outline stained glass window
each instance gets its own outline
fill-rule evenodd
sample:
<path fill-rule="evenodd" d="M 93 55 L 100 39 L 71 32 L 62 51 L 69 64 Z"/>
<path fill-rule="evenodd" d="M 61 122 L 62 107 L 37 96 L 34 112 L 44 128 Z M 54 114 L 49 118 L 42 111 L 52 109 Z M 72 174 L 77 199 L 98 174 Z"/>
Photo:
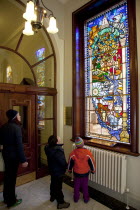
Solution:
<path fill-rule="evenodd" d="M 86 21 L 84 25 L 84 31 L 85 61 L 85 112 L 86 136 L 100 139 L 107 140 L 124 143 L 130 143 L 129 137 L 130 135 L 130 83 L 129 54 L 128 31 L 127 4 L 125 0 L 121 3 L 101 13 Z"/>
<path fill-rule="evenodd" d="M 45 96 L 41 95 L 40 97 L 38 94 L 38 102 L 37 100 L 38 106 L 38 111 L 37 115 L 38 119 L 38 129 L 44 129 L 45 127 L 45 119 L 44 121 L 45 115 L 45 107 L 46 109 L 45 104 Z"/>
<path fill-rule="evenodd" d="M 12 83 L 13 81 L 13 79 L 12 72 L 13 74 L 11 66 L 8 66 L 6 69 L 6 75 L 7 83 Z"/>
<path fill-rule="evenodd" d="M 38 86 L 43 87 L 45 86 L 45 63 L 43 62 L 41 62 L 40 65 L 39 64 L 36 70 L 37 72 L 36 71 L 37 75 L 37 82 Z M 38 61 L 43 60 L 41 59 L 45 58 L 45 48 L 42 48 L 36 51 L 36 56 Z"/>

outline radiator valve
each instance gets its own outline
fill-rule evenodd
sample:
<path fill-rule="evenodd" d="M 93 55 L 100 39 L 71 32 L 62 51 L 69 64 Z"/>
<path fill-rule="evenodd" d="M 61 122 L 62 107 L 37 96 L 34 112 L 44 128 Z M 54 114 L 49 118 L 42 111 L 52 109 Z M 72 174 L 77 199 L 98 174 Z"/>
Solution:
<path fill-rule="evenodd" d="M 126 193 L 129 193 L 130 189 L 129 191 L 129 188 L 126 188 Z"/>

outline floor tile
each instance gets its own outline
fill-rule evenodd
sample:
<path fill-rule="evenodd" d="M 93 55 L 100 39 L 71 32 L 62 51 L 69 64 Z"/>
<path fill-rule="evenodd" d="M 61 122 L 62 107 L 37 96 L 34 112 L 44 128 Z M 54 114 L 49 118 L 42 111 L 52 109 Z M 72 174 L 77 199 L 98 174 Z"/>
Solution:
<path fill-rule="evenodd" d="M 23 185 L 16 188 L 16 192 L 18 196 L 18 198 L 22 198 L 23 200 L 23 202 L 18 206 L 11 209 L 12 210 L 53 210 L 57 209 L 57 203 L 56 201 L 52 202 L 49 201 L 50 197 L 49 191 L 50 187 L 50 176 L 47 176 L 42 178 Z M 86 204 L 84 202 L 81 193 L 78 203 L 74 203 L 73 200 L 73 188 L 65 184 L 63 184 L 63 191 L 65 199 L 65 201 L 70 202 L 70 207 L 67 209 L 72 210 L 98 210 L 109 210 L 109 208 L 103 205 L 92 199 Z M 6 206 L 3 202 L 0 202 L 0 210 L 4 210 L 8 208 Z M 2 201 L 3 199 L 2 193 L 0 193 L 0 200 Z"/>

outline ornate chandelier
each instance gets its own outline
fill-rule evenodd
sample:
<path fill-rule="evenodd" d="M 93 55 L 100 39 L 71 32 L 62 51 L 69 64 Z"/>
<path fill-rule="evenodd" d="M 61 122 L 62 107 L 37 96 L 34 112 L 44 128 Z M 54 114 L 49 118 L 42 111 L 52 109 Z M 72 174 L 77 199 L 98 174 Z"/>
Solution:
<path fill-rule="evenodd" d="M 49 27 L 47 27 L 47 31 L 50 33 L 54 34 L 58 32 L 58 29 L 56 23 L 56 18 L 54 16 L 52 11 L 45 6 L 42 0 L 41 1 L 43 7 L 40 6 L 39 1 L 40 0 L 29 0 L 27 3 L 26 7 L 26 11 L 23 15 L 23 17 L 26 21 L 25 23 L 25 27 L 23 31 L 23 34 L 26 35 L 33 35 L 35 30 L 36 33 L 39 29 L 41 29 L 43 25 L 44 18 L 49 18 Z M 47 11 L 49 11 L 49 15 L 48 16 Z"/>

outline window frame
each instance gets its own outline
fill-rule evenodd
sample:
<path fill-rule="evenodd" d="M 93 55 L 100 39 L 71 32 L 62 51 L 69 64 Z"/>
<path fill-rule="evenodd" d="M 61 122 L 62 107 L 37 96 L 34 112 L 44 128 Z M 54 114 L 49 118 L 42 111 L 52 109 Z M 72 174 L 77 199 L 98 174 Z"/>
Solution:
<path fill-rule="evenodd" d="M 128 10 L 129 39 L 130 59 L 130 99 L 131 97 L 130 105 L 130 109 L 131 126 L 130 131 L 131 135 L 130 139 L 131 143 L 130 145 L 126 145 L 119 143 L 114 147 L 105 146 L 93 143 L 88 143 L 88 139 L 85 135 L 85 115 L 83 110 L 85 110 L 85 97 L 84 92 L 85 94 L 84 73 L 83 69 L 84 63 L 84 21 L 113 6 L 118 3 L 122 2 L 122 0 L 93 0 L 88 3 L 74 12 L 72 14 L 72 34 L 73 56 L 73 123 L 72 136 L 73 140 L 76 136 L 80 136 L 87 141 L 85 142 L 92 146 L 102 147 L 101 148 L 115 151 L 132 155 L 138 155 L 138 142 L 139 138 L 138 133 L 138 115 L 139 117 L 138 110 L 138 77 L 137 54 L 136 30 L 136 2 L 131 0 L 127 0 Z M 78 42 L 76 36 L 76 30 L 80 31 L 79 32 L 79 37 Z M 79 49 L 76 50 L 77 45 Z"/>

